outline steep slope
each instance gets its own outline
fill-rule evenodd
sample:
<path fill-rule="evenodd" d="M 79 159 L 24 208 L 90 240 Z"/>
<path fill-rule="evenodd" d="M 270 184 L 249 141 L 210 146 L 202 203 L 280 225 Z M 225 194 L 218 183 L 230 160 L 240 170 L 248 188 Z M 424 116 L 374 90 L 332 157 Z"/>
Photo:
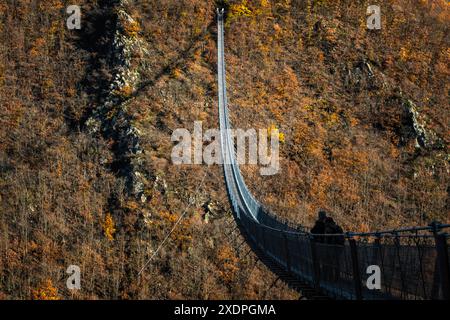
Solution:
<path fill-rule="evenodd" d="M 280 176 L 259 177 L 255 168 L 249 167 L 247 172 L 248 178 L 259 198 L 280 215 L 310 226 L 319 207 L 328 209 L 347 230 L 363 230 L 429 223 L 433 219 L 449 221 L 448 185 L 448 128 L 449 122 L 448 89 L 449 69 L 448 6 L 445 2 L 385 1 L 379 2 L 382 12 L 382 30 L 367 31 L 365 11 L 370 1 L 281 1 L 276 3 L 243 1 L 231 4 L 228 19 L 228 71 L 233 124 L 246 127 L 267 127 L 274 125 L 284 133 L 285 141 L 281 148 L 282 160 Z"/>
<path fill-rule="evenodd" d="M 35 298 L 51 297 L 52 288 L 58 287 L 60 296 L 71 297 L 62 279 L 66 278 L 65 271 L 70 264 L 80 264 L 84 273 L 85 297 L 94 297 L 102 291 L 109 296 L 114 296 L 113 279 L 109 280 L 106 270 L 118 264 L 108 260 L 109 241 L 103 235 L 102 224 L 108 211 L 108 201 L 114 191 L 120 192 L 120 184 L 111 172 L 100 164 L 108 161 L 112 156 L 105 139 L 95 139 L 80 131 L 80 121 L 93 101 L 82 84 L 90 71 L 88 66 L 93 53 L 80 49 L 81 41 L 76 32 L 67 30 L 65 26 L 65 4 L 61 1 L 37 1 L 32 6 L 29 2 L 1 1 L 0 6 L 1 67 L 0 100 L 1 109 L 0 124 L 0 185 L 1 212 L 0 217 L 0 298 Z M 99 8 L 91 2 L 82 1 L 84 10 L 99 14 Z M 98 37 L 98 43 L 105 42 L 104 38 Z"/>
<path fill-rule="evenodd" d="M 8 0 L 0 5 L 0 70 L 1 136 L 0 298 L 236 298 L 298 298 L 298 294 L 288 289 L 255 258 L 235 228 L 226 197 L 221 168 L 217 165 L 172 165 L 172 134 L 177 127 L 193 131 L 194 121 L 203 121 L 203 128 L 218 128 L 216 70 L 216 43 L 215 8 L 223 6 L 227 9 L 226 38 L 227 77 L 233 126 L 244 128 L 279 128 L 285 137 L 281 145 L 281 171 L 278 175 L 261 177 L 256 166 L 242 166 L 247 181 L 255 196 L 283 218 L 311 226 L 318 208 L 327 208 L 344 229 L 359 231 L 428 223 L 433 219 L 449 222 L 448 94 L 449 90 L 449 7 L 444 1 L 381 1 L 383 30 L 367 32 L 365 23 L 368 1 L 263 0 L 209 1 L 192 0 L 132 1 L 82 1 L 84 23 L 80 32 L 65 29 L 65 1 L 37 1 L 34 7 Z M 82 289 L 75 294 L 66 289 L 66 269 L 71 263 L 82 267 Z M 179 219 L 180 223 L 158 250 Z"/>
<path fill-rule="evenodd" d="M 155 61 L 155 52 L 164 48 L 164 42 L 155 45 L 133 19 L 139 19 L 132 10 L 145 8 L 145 4 L 127 5 L 126 1 L 87 1 L 80 4 L 84 12 L 81 31 L 70 31 L 65 28 L 66 4 L 62 1 L 39 1 L 35 7 L 8 1 L 0 6 L 2 38 L 1 91 L 1 185 L 0 297 L 29 299 L 92 298 L 288 298 L 297 296 L 286 288 L 243 248 L 239 248 L 240 239 L 228 214 L 219 168 L 176 168 L 170 165 L 170 132 L 161 125 L 171 118 L 158 111 L 157 101 L 146 88 L 154 88 L 158 74 L 176 84 L 166 60 Z M 72 293 L 66 286 L 66 270 L 72 263 L 81 267 L 81 290 Z M 173 226 L 175 221 L 189 205 L 185 218 L 156 257 L 139 276 L 139 272 Z M 214 21 L 213 4 L 204 20 L 205 37 L 214 50 L 214 32 L 206 27 Z M 201 179 L 199 172 L 213 176 L 195 194 L 194 187 Z M 208 98 L 212 110 L 216 104 L 212 87 Z M 152 114 L 152 118 L 138 117 L 142 111 Z M 183 55 L 178 63 L 184 64 Z M 140 172 L 136 180 L 136 167 Z"/>

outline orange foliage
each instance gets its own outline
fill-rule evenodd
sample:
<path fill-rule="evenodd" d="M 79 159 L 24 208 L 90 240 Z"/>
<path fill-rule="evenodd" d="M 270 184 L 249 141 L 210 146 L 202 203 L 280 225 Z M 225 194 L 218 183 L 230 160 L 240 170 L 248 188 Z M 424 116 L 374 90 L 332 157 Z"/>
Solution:
<path fill-rule="evenodd" d="M 229 245 L 223 245 L 219 250 L 217 256 L 220 278 L 227 284 L 233 282 L 237 273 L 239 269 L 238 264 L 238 259 L 232 249 Z"/>
<path fill-rule="evenodd" d="M 183 248 L 189 245 L 192 240 L 192 227 L 190 221 L 185 216 L 173 231 L 170 236 L 172 240 L 176 242 L 179 247 Z M 179 219 L 180 217 L 176 215 L 166 211 L 159 212 L 162 219 L 159 224 L 159 227 L 162 228 L 166 232 L 172 229 L 175 224 Z"/>
<path fill-rule="evenodd" d="M 59 295 L 58 297 L 58 292 L 57 288 L 54 287 L 52 281 L 48 278 L 42 285 L 39 289 L 32 290 L 32 299 L 35 300 L 60 300 Z"/>
<path fill-rule="evenodd" d="M 114 235 L 116 231 L 115 224 L 113 219 L 110 213 L 107 213 L 105 218 L 102 224 L 103 229 L 105 237 L 110 241 L 114 240 Z"/>
<path fill-rule="evenodd" d="M 114 93 L 124 98 L 127 98 L 131 96 L 133 92 L 133 90 L 132 86 L 128 85 L 125 85 Z"/>
<path fill-rule="evenodd" d="M 141 30 L 141 28 L 138 22 L 134 20 L 125 20 L 123 23 L 123 28 L 126 36 L 131 37 L 136 37 Z"/>

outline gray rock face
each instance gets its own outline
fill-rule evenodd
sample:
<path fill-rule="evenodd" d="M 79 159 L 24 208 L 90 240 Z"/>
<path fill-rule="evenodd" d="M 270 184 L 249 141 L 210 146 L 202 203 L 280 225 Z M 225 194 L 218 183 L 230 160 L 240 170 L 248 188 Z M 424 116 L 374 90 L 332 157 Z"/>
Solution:
<path fill-rule="evenodd" d="M 419 114 L 416 105 L 410 100 L 405 100 L 404 106 L 408 119 L 411 124 L 414 134 L 416 141 L 416 148 L 428 148 L 432 145 L 428 133 L 423 125 L 419 121 Z"/>
<path fill-rule="evenodd" d="M 349 65 L 345 67 L 343 71 L 344 81 L 345 86 L 348 91 L 355 92 L 359 92 L 365 89 L 371 90 L 376 89 L 380 87 L 380 83 L 376 77 L 372 67 L 370 63 L 365 60 L 361 60 L 353 65 Z"/>
<path fill-rule="evenodd" d="M 417 107 L 411 100 L 404 97 L 400 89 L 399 95 L 395 98 L 399 98 L 399 107 L 403 108 L 402 113 L 402 126 L 401 131 L 403 140 L 415 139 L 415 144 L 417 149 L 431 149 L 439 146 L 441 142 L 434 132 L 426 129 L 425 123 L 418 111 Z M 363 89 L 372 90 L 387 89 L 389 86 L 385 79 L 385 75 L 378 71 L 375 75 L 375 70 L 368 61 L 362 59 L 351 66 L 347 66 L 344 71 L 344 82 L 348 91 L 359 92 Z"/>
<path fill-rule="evenodd" d="M 112 63 L 113 79 L 110 83 L 108 93 L 105 97 L 103 103 L 95 109 L 92 115 L 85 123 L 87 131 L 91 134 L 104 134 L 114 139 L 117 147 L 115 151 L 117 161 L 120 165 L 120 172 L 125 177 L 128 193 L 145 202 L 144 188 L 143 161 L 142 156 L 145 152 L 142 148 L 140 142 L 141 133 L 133 124 L 127 110 L 129 100 L 135 91 L 139 81 L 138 67 L 133 67 L 132 60 L 136 50 L 145 51 L 143 42 L 138 36 L 127 34 L 125 25 L 133 25 L 137 23 L 125 10 L 126 0 L 119 0 L 114 7 L 117 17 L 117 21 L 113 38 L 111 51 L 109 59 Z"/>

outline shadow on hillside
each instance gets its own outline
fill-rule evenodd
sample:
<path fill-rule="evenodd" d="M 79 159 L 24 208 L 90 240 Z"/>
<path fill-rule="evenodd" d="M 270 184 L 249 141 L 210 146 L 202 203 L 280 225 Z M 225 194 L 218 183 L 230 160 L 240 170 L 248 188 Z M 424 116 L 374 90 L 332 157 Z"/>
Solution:
<path fill-rule="evenodd" d="M 187 59 L 192 56 L 195 51 L 198 47 L 202 40 L 209 34 L 214 34 L 214 28 L 216 24 L 215 18 L 205 29 L 204 31 L 192 39 L 188 47 L 184 50 L 175 58 L 165 66 L 150 80 L 145 81 L 140 84 L 138 89 L 127 99 L 131 99 L 136 97 L 143 93 L 147 88 L 154 86 L 157 81 L 162 77 L 171 73 L 175 69 L 185 65 Z"/>
<path fill-rule="evenodd" d="M 108 91 L 109 84 L 112 78 L 111 61 L 112 39 L 113 41 L 114 31 L 117 20 L 112 10 L 112 1 L 99 1 L 98 5 L 94 8 L 90 10 L 86 10 L 83 15 L 82 28 L 76 32 L 74 39 L 74 43 L 77 48 L 89 53 L 89 58 L 87 62 L 86 70 L 82 80 L 79 84 L 78 89 L 78 94 L 87 94 L 89 101 L 89 105 L 94 106 L 100 103 Z M 85 110 L 79 121 L 69 120 L 69 124 L 71 128 L 82 127 L 84 123 L 91 115 L 94 108 Z M 71 119 L 75 118 L 71 114 L 67 114 L 67 119 Z M 70 109 L 66 112 L 70 113 Z"/>

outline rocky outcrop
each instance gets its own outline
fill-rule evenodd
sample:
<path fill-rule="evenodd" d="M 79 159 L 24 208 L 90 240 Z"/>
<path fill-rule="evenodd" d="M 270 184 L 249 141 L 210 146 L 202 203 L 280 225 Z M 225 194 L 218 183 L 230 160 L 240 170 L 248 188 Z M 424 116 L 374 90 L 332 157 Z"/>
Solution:
<path fill-rule="evenodd" d="M 419 113 L 418 107 L 416 105 L 413 101 L 407 98 L 400 92 L 399 99 L 403 114 L 402 125 L 402 137 L 404 140 L 415 139 L 415 146 L 417 150 L 442 150 L 444 145 L 443 140 L 430 128 L 429 121 L 425 115 Z"/>
<path fill-rule="evenodd" d="M 404 99 L 403 106 L 405 110 L 405 119 L 408 126 L 412 134 L 416 141 L 416 148 L 423 148 L 427 149 L 432 146 L 431 137 L 430 138 L 431 133 L 427 132 L 424 125 L 419 121 L 419 114 L 416 106 L 410 99 Z"/>
<path fill-rule="evenodd" d="M 442 142 L 432 130 L 426 128 L 426 120 L 424 116 L 420 115 L 417 106 L 408 98 L 404 95 L 399 87 L 393 86 L 388 83 L 384 74 L 380 70 L 375 70 L 367 59 L 362 58 L 355 63 L 344 68 L 343 78 L 346 89 L 350 92 L 358 93 L 364 90 L 392 90 L 397 92 L 390 98 L 394 102 L 392 112 L 400 116 L 401 123 L 395 125 L 395 131 L 399 133 L 401 144 L 405 144 L 412 139 L 415 139 L 415 148 L 427 150 L 441 148 Z M 380 126 L 385 128 L 385 125 Z"/>
<path fill-rule="evenodd" d="M 373 90 L 378 89 L 386 85 L 376 77 L 373 69 L 371 64 L 366 59 L 362 59 L 357 62 L 351 65 L 344 67 L 343 72 L 343 81 L 346 89 L 350 92 L 360 92 L 363 90 Z"/>
<path fill-rule="evenodd" d="M 85 123 L 87 131 L 92 135 L 101 134 L 114 140 L 115 168 L 125 178 L 128 193 L 143 201 L 147 200 L 144 194 L 145 177 L 143 167 L 143 157 L 144 151 L 140 145 L 141 135 L 139 129 L 134 126 L 128 108 L 129 103 L 138 85 L 140 63 L 132 63 L 135 56 L 143 56 L 146 52 L 144 43 L 138 35 L 139 25 L 126 11 L 127 0 L 115 1 L 112 7 L 116 20 L 109 58 L 110 67 L 112 70 L 113 78 L 101 104 L 95 107 L 92 114 Z"/>
<path fill-rule="evenodd" d="M 218 216 L 220 212 L 220 206 L 218 202 L 217 201 L 207 200 L 202 206 L 204 210 L 204 213 L 203 218 L 206 224 L 207 223 L 212 219 L 210 218 L 214 218 Z"/>

